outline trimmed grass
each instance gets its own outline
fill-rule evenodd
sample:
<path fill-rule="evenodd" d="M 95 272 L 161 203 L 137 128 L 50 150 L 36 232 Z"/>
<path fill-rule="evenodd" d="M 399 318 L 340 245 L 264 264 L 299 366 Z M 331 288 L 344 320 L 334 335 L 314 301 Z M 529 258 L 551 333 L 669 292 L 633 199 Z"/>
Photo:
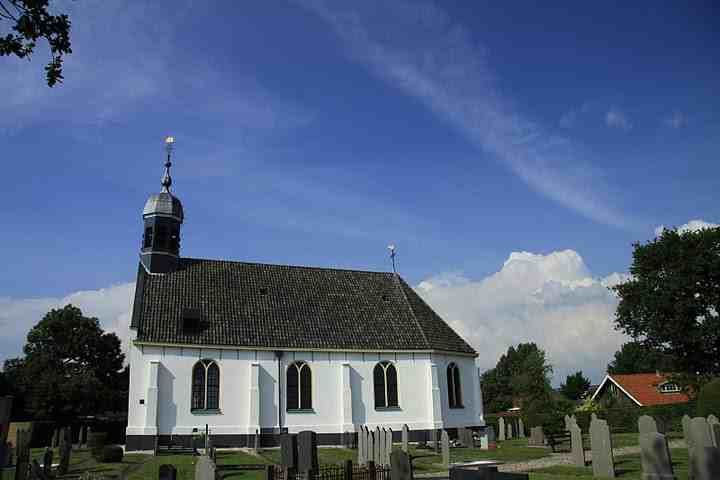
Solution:
<path fill-rule="evenodd" d="M 592 470 L 590 466 L 583 468 L 562 465 L 536 470 L 529 474 L 531 480 L 572 480 L 593 479 Z M 628 455 L 615 458 L 615 465 L 617 478 L 628 480 L 640 480 L 642 476 L 640 459 L 640 455 Z M 671 455 L 673 462 L 674 473 L 679 480 L 687 480 L 688 476 L 688 455 L 686 449 L 671 449 Z"/>

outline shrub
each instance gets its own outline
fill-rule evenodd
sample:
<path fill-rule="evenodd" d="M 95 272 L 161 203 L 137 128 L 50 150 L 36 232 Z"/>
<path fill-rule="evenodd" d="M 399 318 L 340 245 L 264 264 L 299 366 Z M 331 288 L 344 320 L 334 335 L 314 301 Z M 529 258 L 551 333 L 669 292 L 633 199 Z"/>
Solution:
<path fill-rule="evenodd" d="M 720 417 L 720 379 L 716 379 L 709 382 L 700 389 L 697 399 L 697 416 L 707 417 L 710 413 Z"/>
<path fill-rule="evenodd" d="M 92 455 L 95 459 L 99 459 L 102 455 L 103 451 L 103 447 L 105 447 L 107 435 L 105 432 L 91 432 L 88 436 L 87 443 Z"/>
<path fill-rule="evenodd" d="M 113 445 L 105 446 L 102 448 L 100 457 L 98 460 L 103 463 L 117 463 L 122 462 L 124 452 L 122 446 Z"/>

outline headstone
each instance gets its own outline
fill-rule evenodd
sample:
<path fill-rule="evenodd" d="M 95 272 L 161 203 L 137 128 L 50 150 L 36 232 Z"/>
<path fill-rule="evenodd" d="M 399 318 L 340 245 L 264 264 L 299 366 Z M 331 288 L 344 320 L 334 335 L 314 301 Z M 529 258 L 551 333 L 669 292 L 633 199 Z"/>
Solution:
<path fill-rule="evenodd" d="M 358 457 L 357 461 L 359 465 L 365 465 L 364 449 L 366 438 L 364 427 L 360 426 L 358 430 L 358 440 L 357 449 Z"/>
<path fill-rule="evenodd" d="M 692 443 L 693 440 L 690 434 L 690 427 L 691 419 L 686 413 L 682 418 L 682 426 L 683 434 L 688 450 L 689 457 L 692 457 L 693 444 Z"/>
<path fill-rule="evenodd" d="M 524 438 L 526 437 L 524 424 L 522 418 L 519 418 L 518 421 L 518 437 L 520 438 Z"/>
<path fill-rule="evenodd" d="M 59 461 L 58 470 L 59 475 L 65 475 L 67 472 L 69 467 L 72 448 L 71 437 L 70 438 L 71 432 L 69 427 L 62 430 L 62 434 L 60 440 L 60 457 Z"/>
<path fill-rule="evenodd" d="M 593 475 L 597 477 L 615 478 L 614 461 L 609 426 L 605 420 L 601 420 L 597 419 L 591 420 L 590 429 Z"/>
<path fill-rule="evenodd" d="M 379 449 L 378 447 L 379 452 L 378 457 L 375 461 L 378 466 L 385 464 L 386 440 L 386 436 L 385 429 L 377 429 L 379 443 L 378 441 Z"/>
<path fill-rule="evenodd" d="M 440 453 L 440 437 L 437 429 L 433 429 L 432 431 L 432 435 L 433 449 L 436 454 Z"/>
<path fill-rule="evenodd" d="M 390 459 L 391 471 L 391 480 L 412 480 L 413 477 L 412 472 L 412 468 L 409 455 L 404 450 L 396 450 L 391 453 Z"/>
<path fill-rule="evenodd" d="M 370 461 L 374 462 L 375 442 L 374 436 L 374 432 L 368 430 L 367 431 L 366 460 L 366 464 L 370 462 Z"/>
<path fill-rule="evenodd" d="M 286 468 L 293 469 L 297 469 L 298 463 L 298 457 L 297 436 L 288 433 L 280 435 L 281 459 L 281 465 Z"/>
<path fill-rule="evenodd" d="M 195 480 L 216 480 L 216 464 L 207 456 L 203 455 L 198 458 L 196 465 L 195 472 Z"/>
<path fill-rule="evenodd" d="M 386 448 L 385 453 L 385 457 L 384 461 L 385 465 L 390 465 L 390 456 L 392 451 L 393 439 L 393 434 L 392 429 L 388 428 L 389 429 L 385 432 L 386 436 L 385 446 Z"/>
<path fill-rule="evenodd" d="M 43 471 L 47 476 L 51 473 L 53 458 L 53 453 L 52 449 L 48 448 L 46 448 L 46 449 L 43 456 Z"/>
<path fill-rule="evenodd" d="M 442 450 L 442 457 L 444 466 L 449 466 L 450 460 L 450 453 L 449 436 L 446 430 L 442 430 L 441 438 Z"/>
<path fill-rule="evenodd" d="M 566 414 L 564 417 L 565 430 L 569 432 L 570 430 L 570 416 Z"/>
<path fill-rule="evenodd" d="M 596 413 L 592 412 L 594 413 L 591 413 L 591 421 L 595 421 L 599 419 L 598 418 L 596 414 Z"/>
<path fill-rule="evenodd" d="M 466 430 L 468 430 L 464 427 L 458 427 L 457 430 L 457 441 L 463 446 L 467 446 L 466 441 Z"/>
<path fill-rule="evenodd" d="M 714 445 L 718 448 L 720 448 L 720 423 L 709 423 L 709 425 L 714 442 Z"/>
<path fill-rule="evenodd" d="M 16 454 L 15 480 L 27 480 L 30 466 L 30 432 L 26 430 L 19 430 L 17 433 L 17 437 L 15 446 Z"/>
<path fill-rule="evenodd" d="M 647 415 L 643 415 L 638 418 L 638 430 L 640 435 L 651 433 L 659 433 L 657 423 L 653 417 Z"/>
<path fill-rule="evenodd" d="M 691 419 L 689 426 L 689 437 L 692 443 L 692 448 L 690 452 L 690 467 L 689 478 L 696 480 L 707 480 L 720 478 L 720 449 L 714 445 L 710 427 L 706 419 L 701 417 Z"/>
<path fill-rule="evenodd" d="M 309 431 L 303 431 L 297 434 L 298 454 L 298 471 L 303 472 L 316 471 L 318 467 L 317 444 L 317 436 L 315 432 Z"/>
<path fill-rule="evenodd" d="M 641 453 L 642 476 L 643 480 L 676 480 L 673 470 L 670 454 L 666 437 L 656 431 L 647 431 L 640 434 L 639 438 Z M 645 427 L 651 429 L 652 425 L 649 424 Z"/>
<path fill-rule="evenodd" d="M 481 450 L 488 450 L 489 448 L 489 435 L 486 433 L 481 433 L 480 436 L 480 446 Z"/>
<path fill-rule="evenodd" d="M 374 444 L 373 457 L 373 461 L 378 467 L 381 463 L 381 453 L 383 449 L 384 437 L 379 427 L 376 427 L 374 434 Z"/>
<path fill-rule="evenodd" d="M 507 430 L 506 439 L 509 440 L 513 439 L 513 426 L 512 421 L 509 421 L 507 424 Z"/>
<path fill-rule="evenodd" d="M 80 429 L 79 436 L 79 444 L 81 448 L 85 447 L 87 443 L 87 432 L 88 428 L 86 425 L 82 425 Z"/>
<path fill-rule="evenodd" d="M 716 424 L 720 423 L 720 421 L 717 416 L 713 415 L 715 414 L 710 414 L 707 418 L 708 423 L 711 424 Z"/>
<path fill-rule="evenodd" d="M 158 480 L 176 480 L 177 474 L 177 470 L 175 466 L 170 464 L 164 464 L 159 467 L 159 475 Z"/>
<path fill-rule="evenodd" d="M 409 427 L 405 423 L 402 428 L 402 450 L 406 453 L 408 453 L 409 449 Z"/>
<path fill-rule="evenodd" d="M 576 423 L 572 422 L 569 426 L 570 427 L 571 443 L 571 458 L 573 466 L 584 468 L 585 466 L 585 454 L 583 446 L 582 432 L 580 428 Z"/>
<path fill-rule="evenodd" d="M 506 438 L 506 430 L 505 421 L 503 417 L 498 418 L 498 440 L 503 442 Z"/>
<path fill-rule="evenodd" d="M 491 425 L 490 425 L 485 428 L 485 433 L 487 434 L 488 442 L 491 445 L 496 443 L 497 441 L 495 430 L 493 426 Z"/>

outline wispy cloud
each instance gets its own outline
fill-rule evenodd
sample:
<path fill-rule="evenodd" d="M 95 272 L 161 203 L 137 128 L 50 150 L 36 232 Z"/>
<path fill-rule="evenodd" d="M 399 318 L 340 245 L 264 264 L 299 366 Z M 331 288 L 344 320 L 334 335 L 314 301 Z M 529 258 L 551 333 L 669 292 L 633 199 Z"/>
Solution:
<path fill-rule="evenodd" d="M 454 126 L 482 150 L 497 157 L 536 191 L 593 220 L 610 225 L 627 227 L 631 222 L 613 203 L 602 181 L 603 173 L 587 159 L 588 155 L 575 141 L 552 133 L 536 122 L 517 112 L 511 100 L 499 92 L 498 81 L 486 58 L 486 51 L 478 45 L 465 28 L 452 22 L 442 10 L 429 3 L 408 4 L 403 2 L 327 2 L 311 0 L 299 0 L 299 3 L 317 14 L 333 28 L 348 48 L 352 57 L 365 64 L 377 75 L 408 95 L 418 99 L 439 116 Z"/>
<path fill-rule="evenodd" d="M 616 107 L 612 107 L 605 115 L 605 122 L 608 127 L 621 129 L 625 131 L 632 130 L 633 126 L 627 115 Z"/>
<path fill-rule="evenodd" d="M 679 111 L 675 111 L 670 114 L 665 116 L 662 121 L 664 125 L 671 128 L 678 129 L 682 128 L 686 126 L 688 122 L 687 116 L 683 113 Z"/>

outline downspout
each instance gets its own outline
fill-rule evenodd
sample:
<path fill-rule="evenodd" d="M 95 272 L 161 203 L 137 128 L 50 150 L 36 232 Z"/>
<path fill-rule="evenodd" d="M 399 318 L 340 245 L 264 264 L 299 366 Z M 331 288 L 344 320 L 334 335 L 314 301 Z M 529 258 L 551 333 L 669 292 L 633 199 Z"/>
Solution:
<path fill-rule="evenodd" d="M 281 360 L 285 352 L 279 350 L 274 352 L 277 360 L 277 367 L 278 389 L 278 434 L 282 433 L 283 416 L 282 415 L 282 371 Z"/>

